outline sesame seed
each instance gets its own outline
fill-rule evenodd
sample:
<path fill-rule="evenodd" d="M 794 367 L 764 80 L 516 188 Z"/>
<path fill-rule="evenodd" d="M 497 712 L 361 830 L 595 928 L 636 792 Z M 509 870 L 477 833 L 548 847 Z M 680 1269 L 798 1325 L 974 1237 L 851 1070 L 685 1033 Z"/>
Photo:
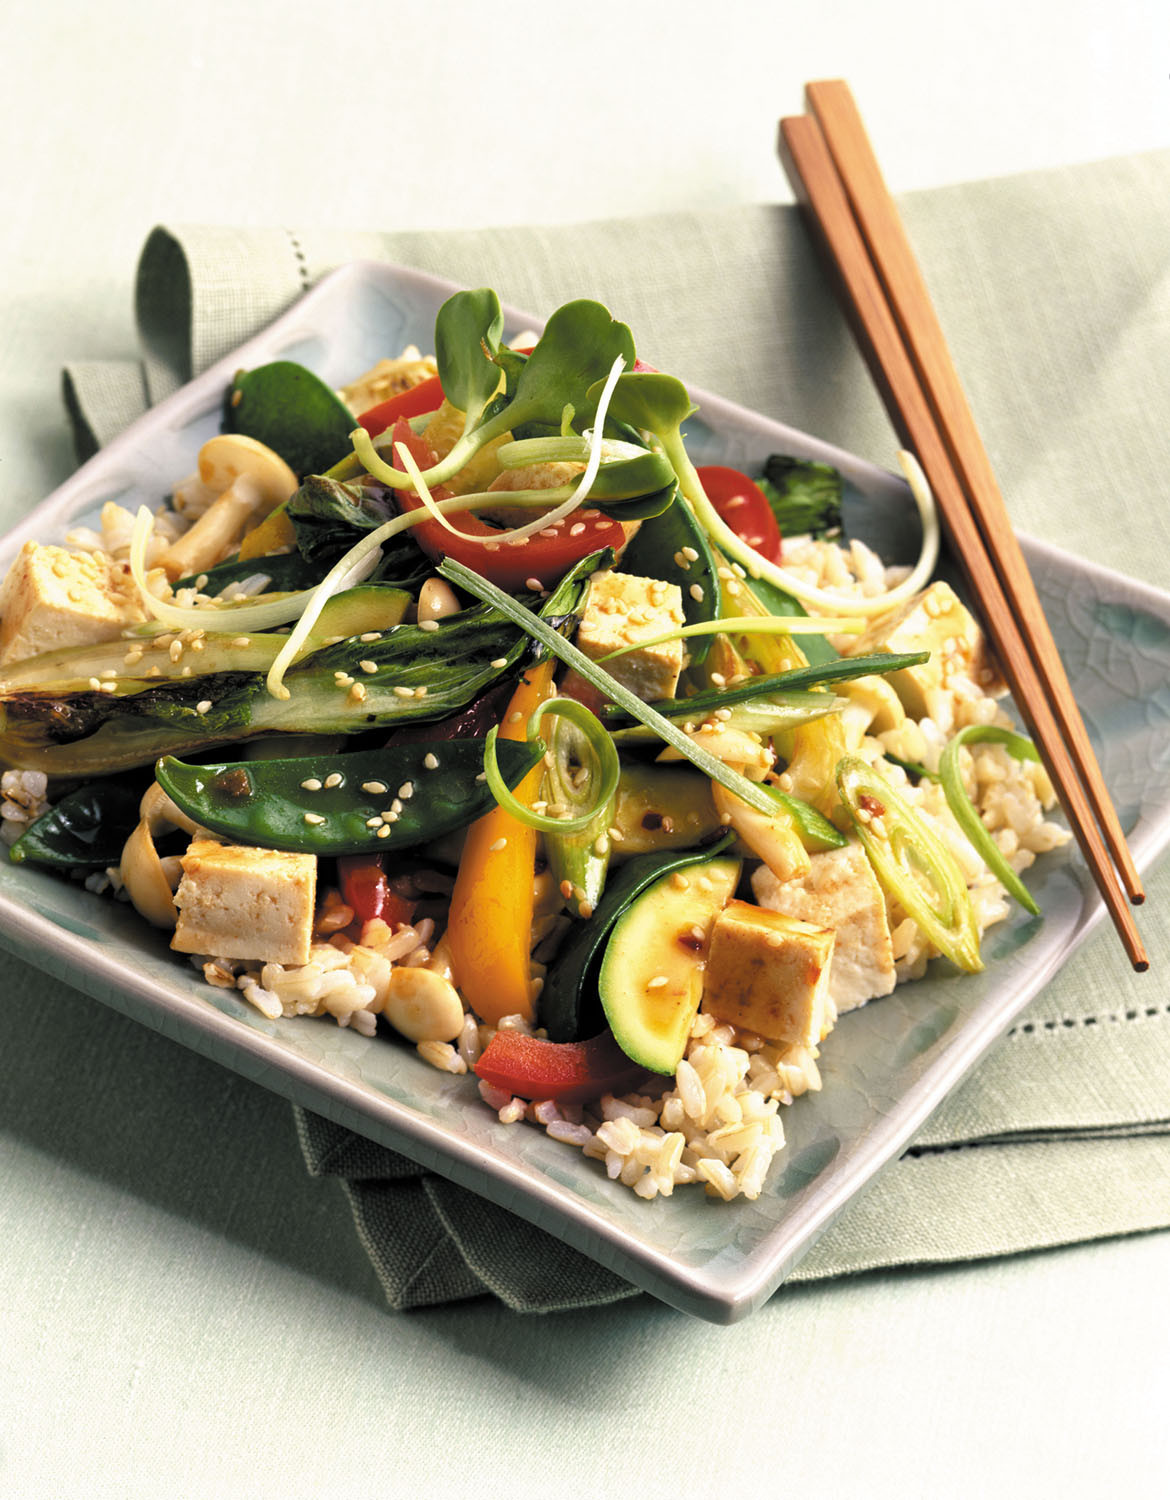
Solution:
<path fill-rule="evenodd" d="M 428 770 L 435 770 L 439 768 L 439 763 L 438 759 L 433 752 L 428 752 L 424 758 L 423 765 Z"/>
<path fill-rule="evenodd" d="M 592 917 L 594 910 L 593 904 L 585 900 L 580 900 L 577 909 L 579 918 L 586 920 Z"/>
<path fill-rule="evenodd" d="M 731 710 L 725 707 L 715 710 L 714 718 L 725 722 L 731 718 Z"/>
<path fill-rule="evenodd" d="M 563 899 L 568 900 L 573 894 L 573 890 L 572 883 L 566 879 L 560 883 L 559 890 Z"/>
<path fill-rule="evenodd" d="M 365 820 L 365 825 L 369 828 L 378 828 L 382 826 L 383 820 L 379 814 Z"/>
<path fill-rule="evenodd" d="M 555 538 L 558 534 L 557 527 L 549 527 L 541 530 L 538 534 L 543 537 L 550 538 Z"/>
<path fill-rule="evenodd" d="M 100 684 L 99 691 L 107 695 L 116 693 L 116 683 L 107 681 Z"/>
<path fill-rule="evenodd" d="M 137 648 L 127 652 L 124 658 L 124 665 L 129 666 L 135 665 L 142 660 L 144 654 L 141 648 Z"/>
<path fill-rule="evenodd" d="M 507 723 L 519 723 L 523 717 L 522 712 L 518 710 L 511 712 L 508 716 Z"/>
<path fill-rule="evenodd" d="M 696 583 L 691 585 L 688 592 L 692 598 L 697 601 L 701 601 L 704 597 L 704 591 L 702 586 Z"/>
<path fill-rule="evenodd" d="M 363 684 L 354 682 L 350 687 L 348 695 L 349 699 L 356 703 L 361 703 L 365 701 L 367 697 L 367 690 Z"/>
<path fill-rule="evenodd" d="M 731 815 L 728 813 L 724 813 L 720 815 L 720 823 L 724 826 L 728 826 L 732 821 Z"/>
<path fill-rule="evenodd" d="M 608 841 L 605 835 L 599 835 L 595 841 L 593 847 L 594 852 L 598 857 L 603 856 L 608 852 L 609 846 Z"/>
<path fill-rule="evenodd" d="M 718 672 L 713 671 L 710 675 L 710 679 L 715 686 L 721 688 L 726 687 L 726 679 L 724 675 Z"/>
<path fill-rule="evenodd" d="M 476 783 L 484 783 L 487 779 L 486 772 L 481 772 L 476 775 L 475 780 Z"/>
<path fill-rule="evenodd" d="M 211 709 L 212 705 L 211 700 L 204 700 L 200 701 L 196 706 L 196 711 L 201 715 L 206 715 Z"/>
<path fill-rule="evenodd" d="M 242 635 L 233 639 L 230 644 L 234 647 L 239 648 L 247 647 L 250 643 L 250 636 Z"/>
<path fill-rule="evenodd" d="M 489 852 L 497 852 L 501 851 L 506 847 L 507 843 L 506 837 L 500 837 L 489 846 Z"/>
<path fill-rule="evenodd" d="M 681 549 L 683 557 L 692 562 L 697 561 L 699 557 L 698 551 L 690 546 L 685 546 Z"/>
<path fill-rule="evenodd" d="M 321 790 L 322 786 L 322 782 L 317 778 L 309 778 L 301 782 L 302 789 L 313 791 Z"/>
<path fill-rule="evenodd" d="M 399 799 L 408 799 L 412 797 L 414 793 L 414 785 L 412 781 L 406 781 L 399 787 L 397 795 Z"/>
<path fill-rule="evenodd" d="M 616 843 L 620 843 L 624 841 L 625 836 L 621 830 L 615 826 L 611 826 L 608 831 L 608 835 L 611 841 Z"/>
<path fill-rule="evenodd" d="M 172 663 L 178 663 L 185 649 L 183 641 L 179 639 L 174 639 L 169 648 L 169 655 Z"/>
<path fill-rule="evenodd" d="M 97 677 L 90 677 L 88 683 L 90 690 L 96 692 L 101 690 L 101 683 Z"/>
<path fill-rule="evenodd" d="M 326 777 L 324 784 L 325 788 L 333 788 L 341 785 L 344 779 L 341 773 L 333 772 Z"/>
<path fill-rule="evenodd" d="M 391 830 L 388 824 L 385 823 L 377 829 L 377 838 L 387 838 L 390 834 Z"/>
<path fill-rule="evenodd" d="M 646 986 L 647 990 L 655 990 L 665 988 L 669 981 L 667 976 L 663 975 L 657 975 L 647 981 Z"/>
<path fill-rule="evenodd" d="M 531 591 L 536 592 L 543 592 L 543 587 L 540 581 L 533 576 L 525 580 L 525 587 Z"/>
<path fill-rule="evenodd" d="M 586 529 L 584 522 L 576 522 L 570 529 L 569 533 L 570 537 L 575 537 L 581 535 Z"/>
<path fill-rule="evenodd" d="M 379 795 L 385 793 L 388 789 L 387 784 L 381 781 L 371 780 L 362 783 L 362 790 L 373 795 Z"/>
<path fill-rule="evenodd" d="M 309 825 L 315 826 L 323 824 L 326 820 L 324 816 L 313 812 L 305 812 L 303 816 L 304 822 Z"/>
<path fill-rule="evenodd" d="M 414 698 L 414 689 L 401 685 L 395 685 L 392 692 L 397 696 L 404 698 Z"/>
<path fill-rule="evenodd" d="M 359 662 L 360 669 L 367 674 L 377 673 L 378 668 L 378 663 L 369 659 L 364 659 Z"/>
<path fill-rule="evenodd" d="M 438 630 L 440 623 L 437 619 L 426 619 L 418 622 L 418 625 L 420 629 L 428 632 Z"/>
<path fill-rule="evenodd" d="M 687 877 L 680 871 L 675 870 L 671 877 L 671 883 L 674 888 L 681 890 L 688 889 L 690 883 Z"/>
<path fill-rule="evenodd" d="M 425 685 L 415 688 L 415 698 L 422 698 L 426 697 L 429 691 L 429 687 Z"/>
<path fill-rule="evenodd" d="M 507 659 L 504 657 L 499 657 L 492 659 L 489 664 L 492 669 L 503 669 L 507 664 Z"/>
<path fill-rule="evenodd" d="M 746 571 L 740 563 L 736 562 L 732 562 L 731 567 L 734 574 L 741 579 L 746 579 Z"/>
<path fill-rule="evenodd" d="M 368 643 L 382 639 L 381 632 L 365 632 L 359 636 L 359 640 L 364 643 Z"/>

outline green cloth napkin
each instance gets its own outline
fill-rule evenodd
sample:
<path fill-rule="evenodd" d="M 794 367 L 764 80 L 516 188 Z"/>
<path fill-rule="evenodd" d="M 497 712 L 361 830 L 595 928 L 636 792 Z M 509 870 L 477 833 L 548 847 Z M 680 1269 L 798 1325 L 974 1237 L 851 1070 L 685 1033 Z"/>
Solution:
<path fill-rule="evenodd" d="M 73 364 L 64 385 L 82 456 L 292 304 L 324 271 L 353 258 L 384 259 L 497 289 L 502 298 L 542 315 L 572 296 L 600 298 L 636 330 L 640 350 L 656 365 L 887 465 L 896 443 L 794 208 L 759 206 L 563 227 L 404 234 L 160 226 L 145 244 L 136 285 L 142 359 L 122 365 Z M 1170 390 L 1170 151 L 1145 156 L 907 195 L 902 207 L 1017 525 L 1163 587 L 1170 585 L 1170 512 L 1158 504 L 1170 463 L 1165 413 Z M 1006 1254 L 1170 1226 L 1170 1007 L 1167 990 L 1170 871 L 1152 875 L 1142 927 L 1155 965 L 1147 977 L 1132 976 L 1111 933 L 1097 934 L 925 1127 L 912 1149 L 852 1206 L 796 1269 L 793 1280 Z M 551 1237 L 399 1156 L 301 1109 L 296 1126 L 309 1172 L 343 1180 L 359 1235 L 393 1307 L 404 1308 L 493 1293 L 516 1310 L 545 1311 L 619 1300 L 635 1288 Z"/>

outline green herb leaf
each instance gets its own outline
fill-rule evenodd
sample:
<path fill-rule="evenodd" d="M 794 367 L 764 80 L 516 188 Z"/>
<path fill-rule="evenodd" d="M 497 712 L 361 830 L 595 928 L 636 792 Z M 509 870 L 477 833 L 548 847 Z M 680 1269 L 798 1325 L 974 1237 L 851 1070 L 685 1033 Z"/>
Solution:
<path fill-rule="evenodd" d="M 769 503 L 783 536 L 811 534 L 817 538 L 840 529 L 842 521 L 843 477 L 837 469 L 825 463 L 774 454 L 765 462 L 763 478 L 757 482 Z"/>
<path fill-rule="evenodd" d="M 236 375 L 228 392 L 224 405 L 223 431 L 249 436 L 275 450 L 298 476 L 322 472 L 343 458 L 349 448 L 349 434 L 356 418 L 334 390 L 311 371 L 293 361 L 276 361 Z"/>

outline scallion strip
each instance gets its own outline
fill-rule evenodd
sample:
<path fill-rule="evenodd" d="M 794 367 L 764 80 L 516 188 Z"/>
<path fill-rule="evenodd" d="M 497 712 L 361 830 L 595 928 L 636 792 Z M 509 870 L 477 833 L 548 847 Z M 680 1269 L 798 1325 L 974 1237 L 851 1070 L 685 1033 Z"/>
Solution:
<path fill-rule="evenodd" d="M 1006 728 L 992 725 L 970 725 L 958 731 L 947 743 L 940 760 L 939 778 L 950 810 L 974 849 L 1009 895 L 1033 915 L 1040 915 L 1040 908 L 1018 875 L 1011 867 L 995 843 L 964 787 L 960 763 L 960 752 L 963 746 L 971 743 L 988 742 L 1003 744 L 1014 760 L 1038 762 L 1040 758 L 1032 742 L 1026 737 Z"/>
<path fill-rule="evenodd" d="M 882 887 L 918 925 L 925 937 L 946 957 L 966 972 L 978 972 L 983 966 L 979 953 L 979 934 L 971 899 L 961 870 L 945 843 L 879 772 L 858 757 L 846 756 L 839 761 L 836 776 L 839 792 Z"/>
<path fill-rule="evenodd" d="M 655 711 L 541 619 L 506 593 L 469 568 L 451 558 L 446 558 L 437 566 L 440 574 L 483 601 L 491 604 L 588 681 L 605 697 L 616 703 L 639 722 L 653 729 L 658 736 L 676 749 L 698 769 L 761 813 L 774 813 L 775 805 L 759 787 L 700 747 L 678 726 Z"/>
<path fill-rule="evenodd" d="M 643 639 L 609 653 L 599 660 L 607 661 L 636 650 L 696 636 L 751 630 L 754 634 L 861 634 L 867 627 L 867 621 L 859 617 L 817 618 L 806 616 L 772 617 L 741 617 L 737 616 L 695 622 L 654 637 Z"/>
<path fill-rule="evenodd" d="M 548 714 L 566 719 L 580 731 L 595 758 L 594 793 L 585 811 L 575 816 L 559 817 L 539 813 L 515 797 L 507 785 L 499 768 L 496 746 L 499 731 L 494 726 L 485 739 L 484 766 L 488 786 L 499 805 L 524 824 L 541 832 L 551 834 L 571 834 L 585 831 L 615 794 L 620 776 L 620 761 L 613 741 L 593 713 L 583 704 L 575 700 L 557 697 L 541 703 L 530 717 L 526 730 L 528 741 L 541 743 L 538 732 L 541 719 Z"/>

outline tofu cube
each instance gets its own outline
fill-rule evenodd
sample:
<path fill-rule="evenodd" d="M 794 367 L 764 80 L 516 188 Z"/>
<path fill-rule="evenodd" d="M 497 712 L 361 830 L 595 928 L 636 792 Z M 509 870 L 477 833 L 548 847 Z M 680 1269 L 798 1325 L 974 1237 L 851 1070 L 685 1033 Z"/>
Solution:
<path fill-rule="evenodd" d="M 680 627 L 685 623 L 681 590 L 676 584 L 612 571 L 595 575 L 576 637 L 576 645 L 594 662 L 611 652 L 633 646 L 637 648 L 604 664 L 605 670 L 645 702 L 673 698 L 683 666 L 684 644 L 680 638 L 658 645 L 637 645 Z"/>
<path fill-rule="evenodd" d="M 893 992 L 896 976 L 884 894 L 861 844 L 852 841 L 844 847 L 811 854 L 808 871 L 795 879 L 780 881 L 765 865 L 752 875 L 753 893 L 762 907 L 832 930 L 836 937 L 828 997 L 838 1014 L 857 1008 L 868 1000 Z"/>
<path fill-rule="evenodd" d="M 968 684 L 975 684 L 983 692 L 999 695 L 1006 690 L 980 626 L 946 582 L 939 579 L 892 614 L 881 618 L 851 646 L 849 655 L 930 651 L 929 661 L 887 676 L 908 713 L 916 719 L 930 716 L 946 731 L 954 726 L 953 700 L 956 690 L 969 696 Z"/>
<path fill-rule="evenodd" d="M 28 541 L 16 557 L 0 591 L 0 664 L 21 660 L 58 648 L 109 641 L 145 618 L 128 565 L 110 561 L 109 557 Z"/>
<path fill-rule="evenodd" d="M 702 1009 L 735 1026 L 774 1041 L 814 1047 L 831 1028 L 834 1017 L 826 1005 L 835 937 L 830 930 L 734 899 L 718 914 L 712 928 Z"/>
<path fill-rule="evenodd" d="M 193 839 L 181 861 L 183 873 L 175 898 L 179 918 L 171 946 L 178 951 L 224 958 L 254 959 L 296 966 L 309 962 L 315 908 L 316 862 L 315 855 L 223 844 L 211 839 Z"/>

